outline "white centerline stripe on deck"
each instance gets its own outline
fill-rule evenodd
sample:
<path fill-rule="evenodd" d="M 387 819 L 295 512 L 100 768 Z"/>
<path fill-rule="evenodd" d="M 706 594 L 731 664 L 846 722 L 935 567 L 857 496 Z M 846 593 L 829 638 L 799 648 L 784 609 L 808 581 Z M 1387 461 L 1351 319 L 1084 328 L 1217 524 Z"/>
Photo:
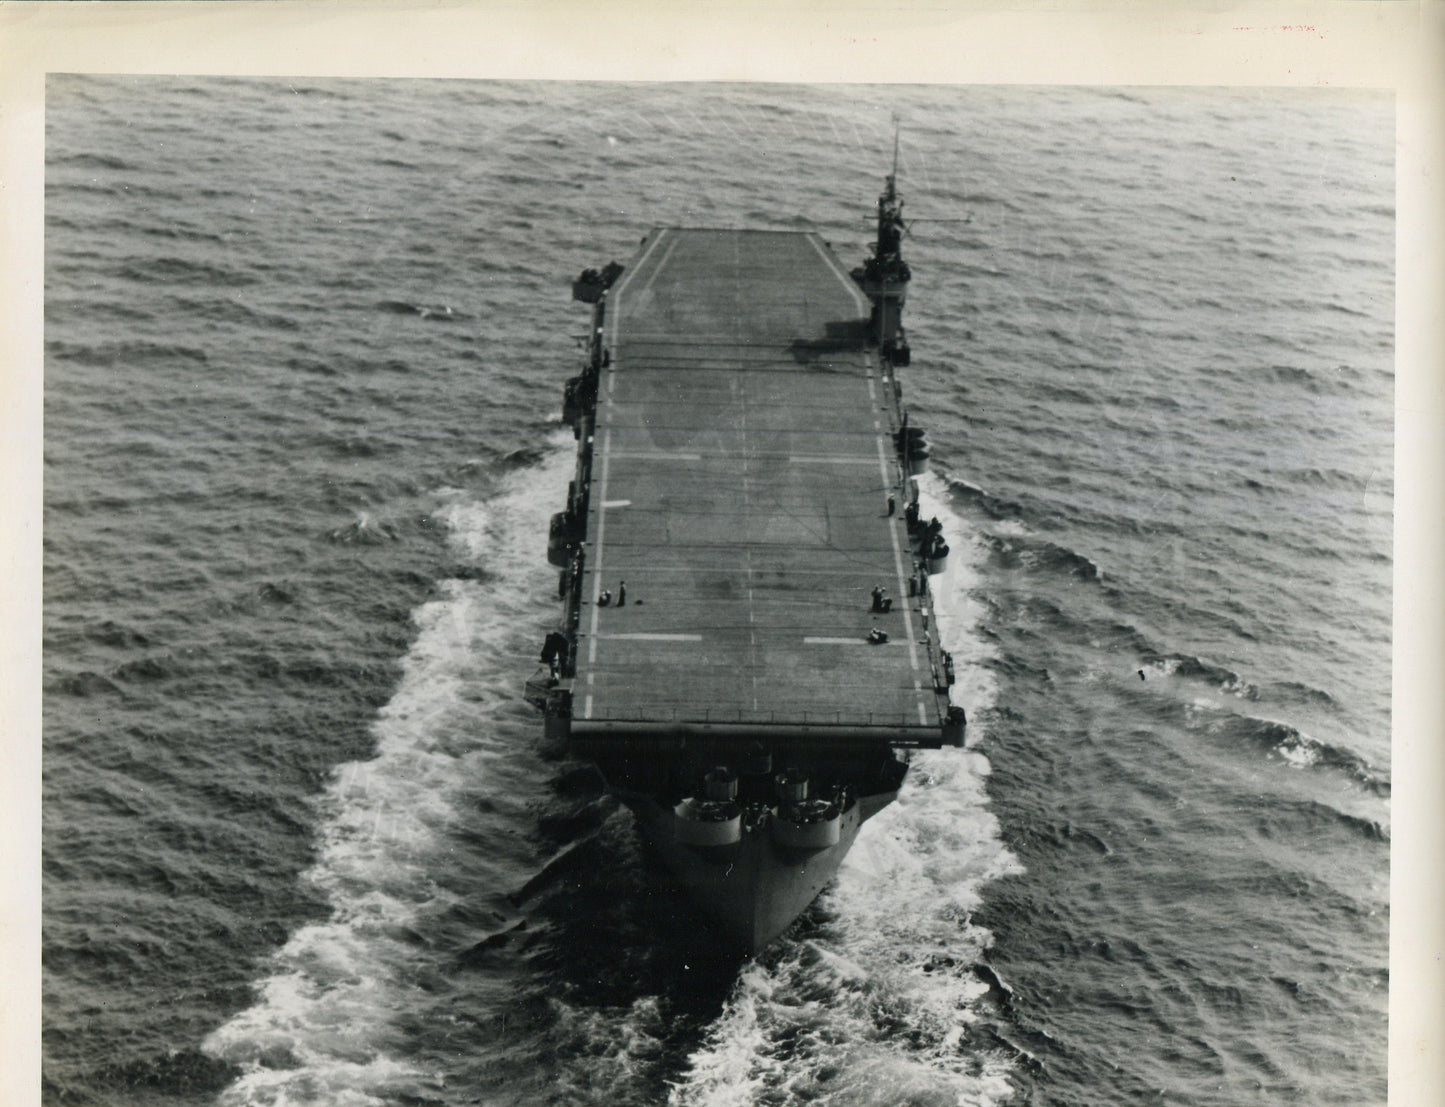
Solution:
<path fill-rule="evenodd" d="M 918 712 L 921 724 L 927 727 L 928 723 L 927 715 L 924 703 L 920 701 L 918 704 Z"/>
<path fill-rule="evenodd" d="M 635 633 L 610 633 L 602 634 L 598 637 L 610 640 L 656 641 L 690 642 L 702 640 L 702 634 L 637 632 Z"/>
<path fill-rule="evenodd" d="M 808 636 L 803 638 L 804 644 L 856 645 L 874 645 L 865 636 L 845 637 Z"/>
<path fill-rule="evenodd" d="M 632 501 L 628 499 L 615 500 L 605 501 L 602 505 L 604 509 L 620 508 L 632 505 Z"/>

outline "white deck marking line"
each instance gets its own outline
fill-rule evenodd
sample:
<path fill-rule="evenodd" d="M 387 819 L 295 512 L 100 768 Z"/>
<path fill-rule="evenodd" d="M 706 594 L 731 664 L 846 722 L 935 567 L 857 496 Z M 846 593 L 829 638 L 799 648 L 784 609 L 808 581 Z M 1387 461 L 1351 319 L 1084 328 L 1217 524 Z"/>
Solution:
<path fill-rule="evenodd" d="M 635 633 L 611 633 L 599 635 L 604 639 L 613 640 L 688 642 L 703 640 L 701 634 L 685 634 L 637 632 Z"/>
<path fill-rule="evenodd" d="M 697 453 L 673 453 L 657 451 L 653 452 L 637 451 L 619 451 L 612 455 L 621 460 L 663 460 L 696 461 L 702 460 L 702 455 Z M 727 455 L 715 455 L 720 458 Z"/>
<path fill-rule="evenodd" d="M 606 501 L 601 505 L 605 509 L 620 508 L 632 505 L 632 501 L 628 499 L 614 500 Z"/>
<path fill-rule="evenodd" d="M 927 727 L 928 723 L 927 716 L 924 704 L 921 700 L 918 704 L 918 712 L 921 724 Z"/>
<path fill-rule="evenodd" d="M 610 305 L 616 305 L 620 303 L 621 294 L 625 290 L 637 273 L 642 270 L 646 262 L 659 243 L 670 237 L 669 231 L 665 229 L 660 231 L 638 259 L 636 264 L 624 276 L 623 281 L 610 293 Z M 615 331 L 616 314 L 608 312 L 606 325 Z"/>
<path fill-rule="evenodd" d="M 808 240 L 853 298 L 861 316 L 870 312 L 870 305 L 862 291 L 833 255 L 823 246 L 816 234 L 808 234 Z"/>
<path fill-rule="evenodd" d="M 593 696 L 589 693 L 584 700 L 584 718 L 590 718 L 592 713 L 593 701 Z"/>
<path fill-rule="evenodd" d="M 653 271 L 644 283 L 639 291 L 641 293 L 646 293 L 663 270 L 670 256 L 680 240 L 674 236 L 668 236 L 670 239 L 668 247 L 658 259 Z M 667 237 L 667 231 L 662 232 Z"/>
<path fill-rule="evenodd" d="M 852 456 L 802 455 L 791 455 L 785 459 L 788 463 L 801 464 L 814 464 L 863 465 L 872 466 L 873 458 Z"/>
<path fill-rule="evenodd" d="M 905 631 L 908 642 L 911 666 L 916 671 L 919 667 L 910 607 L 907 601 L 907 589 L 903 569 L 902 555 L 896 527 L 890 519 L 887 525 L 894 552 L 898 592 L 905 621 Z M 880 469 L 885 488 L 891 487 L 882 436 L 880 434 L 876 439 Z"/>
<path fill-rule="evenodd" d="M 854 645 L 874 645 L 864 636 L 848 637 L 807 636 L 802 640 L 806 644 Z"/>
<path fill-rule="evenodd" d="M 877 398 L 875 386 L 873 379 L 870 377 L 868 380 L 868 387 L 870 400 L 876 402 Z"/>

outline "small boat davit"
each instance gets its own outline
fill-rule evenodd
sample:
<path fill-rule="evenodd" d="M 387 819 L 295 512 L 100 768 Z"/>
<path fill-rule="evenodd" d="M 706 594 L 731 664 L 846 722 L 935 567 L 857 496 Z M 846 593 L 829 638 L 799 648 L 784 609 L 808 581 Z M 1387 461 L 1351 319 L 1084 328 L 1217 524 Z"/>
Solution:
<path fill-rule="evenodd" d="M 938 523 L 920 518 L 916 477 L 927 464 L 927 441 L 903 408 L 899 371 L 911 362 L 901 318 L 910 272 L 901 255 L 902 203 L 890 175 L 877 206 L 877 235 L 870 258 L 850 273 L 815 233 L 678 228 L 652 230 L 628 264 L 586 270 L 573 284 L 573 296 L 593 309 L 582 369 L 565 387 L 564 414 L 579 443 L 566 508 L 551 519 L 547 557 L 558 568 L 563 617 L 542 645 L 543 668 L 527 685 L 527 700 L 544 712 L 546 733 L 598 767 L 610 790 L 635 813 L 641 833 L 715 929 L 740 949 L 753 953 L 783 934 L 833 878 L 863 823 L 895 798 L 907 772 L 908 750 L 964 745 L 964 711 L 949 702 L 953 663 L 939 643 L 928 581 L 945 566 L 949 550 Z"/>

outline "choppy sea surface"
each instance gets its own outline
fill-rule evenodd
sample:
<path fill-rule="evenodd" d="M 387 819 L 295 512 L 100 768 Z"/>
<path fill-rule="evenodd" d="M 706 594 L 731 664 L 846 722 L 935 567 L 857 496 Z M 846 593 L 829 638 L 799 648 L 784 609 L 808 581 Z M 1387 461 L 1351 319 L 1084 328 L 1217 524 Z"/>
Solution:
<path fill-rule="evenodd" d="M 474 1104 L 1359 1105 L 1384 1103 L 1389 863 L 1394 111 L 1389 97 L 1340 91 L 606 85 L 52 77 L 47 103 L 44 670 L 44 1101 L 53 1104 Z M 719 956 L 589 774 L 545 747 L 519 692 L 557 608 L 544 531 L 564 498 L 573 442 L 557 421 L 587 315 L 567 294 L 577 270 L 629 255 L 657 224 L 819 229 L 848 265 L 862 260 L 897 118 L 912 269 L 905 396 L 935 445 L 926 491 L 957 552 L 938 589 L 971 723 L 969 749 L 920 755 L 900 801 L 866 826 L 839 880 L 786 938 L 753 962 Z"/>

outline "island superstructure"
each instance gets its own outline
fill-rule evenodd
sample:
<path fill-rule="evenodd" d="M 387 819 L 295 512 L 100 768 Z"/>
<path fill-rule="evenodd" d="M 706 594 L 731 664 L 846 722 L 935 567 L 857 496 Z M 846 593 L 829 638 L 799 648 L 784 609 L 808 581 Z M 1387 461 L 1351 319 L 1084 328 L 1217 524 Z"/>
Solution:
<path fill-rule="evenodd" d="M 927 579 L 948 557 L 939 527 L 919 517 L 916 481 L 928 449 L 902 407 L 898 371 L 911 360 L 900 319 L 910 273 L 901 256 L 902 207 L 891 175 L 879 203 L 873 256 L 851 274 L 814 233 L 676 228 L 653 230 L 628 265 L 583 272 L 573 296 L 594 306 L 583 369 L 566 387 L 564 413 L 578 437 L 577 473 L 548 539 L 565 614 L 542 650 L 548 669 L 528 684 L 528 698 L 545 712 L 547 732 L 599 767 L 610 789 L 635 811 L 642 833 L 720 932 L 748 951 L 759 949 L 785 930 L 831 880 L 863 821 L 893 800 L 907 770 L 897 751 L 964 743 L 964 713 L 948 701 L 953 664 L 939 646 Z"/>

